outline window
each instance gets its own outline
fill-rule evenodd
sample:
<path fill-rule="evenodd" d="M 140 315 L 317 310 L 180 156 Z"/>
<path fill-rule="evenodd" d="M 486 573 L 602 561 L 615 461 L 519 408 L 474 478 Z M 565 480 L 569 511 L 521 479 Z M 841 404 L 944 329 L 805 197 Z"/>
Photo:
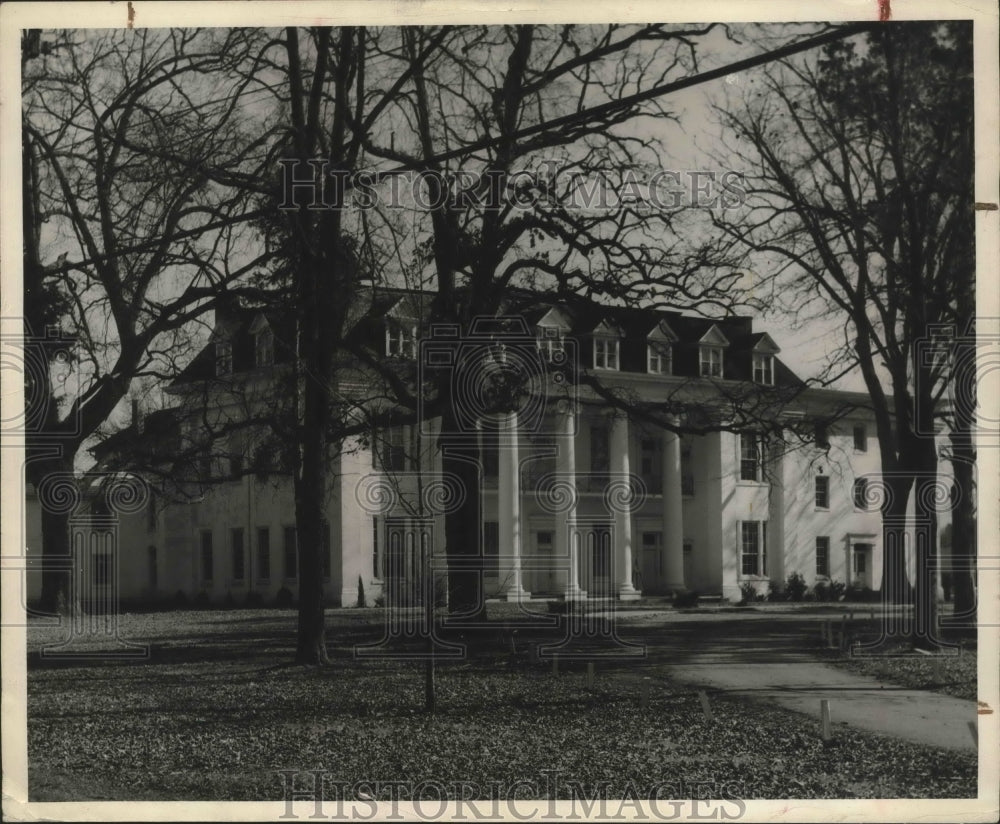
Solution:
<path fill-rule="evenodd" d="M 245 578 L 244 528 L 232 528 L 230 532 L 231 539 L 232 565 L 232 576 L 234 581 L 242 582 Z"/>
<path fill-rule="evenodd" d="M 766 385 L 773 385 L 774 381 L 774 359 L 773 355 L 764 353 L 753 353 L 753 379 L 755 383 Z"/>
<path fill-rule="evenodd" d="M 540 327 L 536 328 L 536 347 L 546 361 L 550 361 L 557 360 L 564 352 L 565 345 L 562 330 L 552 327 Z"/>
<path fill-rule="evenodd" d="M 272 366 L 274 357 L 274 341 L 273 332 L 269 329 L 263 329 L 256 334 L 254 338 L 255 366 L 259 367 Z"/>
<path fill-rule="evenodd" d="M 663 468 L 663 461 L 662 440 L 658 438 L 643 438 L 640 445 L 640 474 L 647 489 L 651 494 L 662 494 Z"/>
<path fill-rule="evenodd" d="M 201 572 L 202 581 L 209 584 L 213 579 L 214 569 L 213 546 L 213 538 L 211 530 L 202 530 L 200 542 Z"/>
<path fill-rule="evenodd" d="M 481 457 L 483 470 L 483 479 L 492 481 L 491 485 L 495 484 L 499 475 L 499 432 L 493 427 L 484 427 L 481 433 L 482 447 Z"/>
<path fill-rule="evenodd" d="M 266 581 L 270 579 L 270 539 L 268 527 L 258 527 L 257 532 L 257 576 L 259 580 Z"/>
<path fill-rule="evenodd" d="M 155 589 L 158 585 L 158 576 L 157 551 L 155 546 L 150 545 L 147 550 L 149 585 L 151 589 Z"/>
<path fill-rule="evenodd" d="M 619 367 L 618 354 L 619 356 L 619 342 L 617 338 L 603 337 L 594 337 L 594 367 L 600 369 L 617 370 Z"/>
<path fill-rule="evenodd" d="M 406 467 L 405 431 L 403 426 L 388 426 L 376 435 L 376 449 L 379 466 L 383 471 L 392 472 L 404 471 Z"/>
<path fill-rule="evenodd" d="M 686 438 L 681 436 L 680 443 L 682 495 L 691 496 L 695 495 L 695 488 L 692 458 L 692 443 Z"/>
<path fill-rule="evenodd" d="M 829 433 L 827 425 L 824 423 L 816 423 L 814 427 L 814 443 L 817 448 L 826 449 L 830 447 L 829 438 Z"/>
<path fill-rule="evenodd" d="M 321 561 L 322 575 L 325 580 L 329 580 L 331 576 L 331 527 L 329 522 L 324 519 L 321 523 L 321 536 L 322 542 L 321 546 L 322 556 Z"/>
<path fill-rule="evenodd" d="M 756 433 L 743 433 L 739 435 L 740 449 L 740 480 L 761 482 L 762 477 L 763 454 L 764 450 L 763 436 Z"/>
<path fill-rule="evenodd" d="M 103 587 L 108 586 L 111 582 L 111 553 L 104 551 L 94 551 L 91 557 L 91 577 L 92 585 L 96 587 Z"/>
<path fill-rule="evenodd" d="M 483 525 L 483 537 L 484 571 L 486 575 L 495 576 L 499 576 L 499 524 L 495 521 L 485 521 Z"/>
<path fill-rule="evenodd" d="M 386 325 L 386 356 L 413 359 L 416 353 L 417 329 L 416 324 L 411 321 L 388 321 Z"/>
<path fill-rule="evenodd" d="M 722 349 L 719 347 L 703 345 L 700 349 L 700 375 L 705 377 L 722 378 L 723 374 L 722 357 Z"/>
<path fill-rule="evenodd" d="M 863 576 L 866 571 L 866 563 L 867 553 L 870 547 L 868 544 L 856 544 L 854 554 L 853 552 L 854 570 L 855 576 Z"/>
<path fill-rule="evenodd" d="M 819 509 L 829 509 L 829 478 L 825 476 L 817 476 L 815 479 L 815 506 Z"/>
<path fill-rule="evenodd" d="M 215 354 L 216 376 L 231 374 L 233 370 L 232 343 L 227 340 L 220 340 L 215 343 Z"/>
<path fill-rule="evenodd" d="M 767 576 L 766 532 L 766 521 L 743 521 L 740 525 L 741 571 L 743 576 Z"/>
<path fill-rule="evenodd" d="M 590 457 L 591 473 L 596 476 L 595 482 L 600 483 L 605 479 L 610 469 L 609 436 L 609 431 L 606 424 L 593 424 L 590 428 Z"/>
<path fill-rule="evenodd" d="M 867 509 L 868 486 L 868 482 L 866 478 L 859 478 L 854 481 L 853 491 L 854 507 L 860 509 Z"/>
<path fill-rule="evenodd" d="M 815 545 L 816 551 L 816 574 L 820 576 L 828 577 L 830 573 L 829 568 L 829 560 L 830 540 L 828 536 L 817 536 Z"/>
<path fill-rule="evenodd" d="M 865 425 L 855 425 L 853 428 L 853 434 L 854 450 L 858 452 L 867 452 L 867 434 Z"/>
<path fill-rule="evenodd" d="M 373 560 L 372 558 L 373 568 L 373 574 L 376 579 L 380 579 L 384 577 L 384 573 L 383 564 L 384 564 L 379 532 L 379 524 L 377 516 L 373 516 L 372 519 Z"/>
<path fill-rule="evenodd" d="M 647 347 L 648 353 L 648 357 L 647 368 L 649 373 L 654 374 L 668 375 L 672 374 L 672 350 L 670 344 L 665 342 L 650 342 Z"/>
<path fill-rule="evenodd" d="M 284 569 L 283 571 L 285 579 L 294 580 L 297 576 L 297 531 L 295 526 L 285 526 L 283 530 L 283 557 Z"/>

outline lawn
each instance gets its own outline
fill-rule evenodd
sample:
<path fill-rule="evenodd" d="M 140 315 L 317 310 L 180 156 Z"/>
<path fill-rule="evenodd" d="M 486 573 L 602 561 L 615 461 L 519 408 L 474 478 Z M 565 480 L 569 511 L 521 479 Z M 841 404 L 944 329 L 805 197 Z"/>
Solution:
<path fill-rule="evenodd" d="M 293 611 L 264 610 L 182 611 L 123 616 L 120 635 L 150 645 L 150 658 L 134 661 L 52 661 L 38 657 L 39 646 L 57 636 L 53 630 L 29 629 L 28 736 L 31 800 L 102 799 L 281 799 L 283 770 L 324 770 L 330 779 L 350 785 L 363 781 L 374 796 L 389 798 L 386 782 L 404 782 L 399 793 L 453 791 L 459 778 L 490 798 L 517 783 L 519 797 L 589 797 L 604 783 L 607 797 L 645 796 L 659 786 L 660 797 L 691 798 L 709 786 L 743 798 L 968 797 L 976 795 L 976 755 L 926 748 L 838 727 L 832 741 L 823 742 L 818 721 L 781 710 L 713 695 L 713 720 L 707 720 L 695 691 L 657 678 L 642 690 L 639 676 L 598 666 L 591 686 L 583 663 L 553 667 L 519 658 L 513 667 L 503 637 L 474 657 L 437 667 L 437 713 L 423 713 L 423 671 L 419 663 L 355 659 L 352 645 L 378 638 L 381 620 L 377 610 L 341 610 L 329 612 L 332 667 L 314 668 L 287 665 L 295 636 Z"/>

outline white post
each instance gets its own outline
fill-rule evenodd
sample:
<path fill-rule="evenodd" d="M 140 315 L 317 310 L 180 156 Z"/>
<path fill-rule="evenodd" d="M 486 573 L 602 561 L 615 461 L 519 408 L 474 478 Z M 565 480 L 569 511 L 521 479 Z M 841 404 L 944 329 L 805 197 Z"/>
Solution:
<path fill-rule="evenodd" d="M 663 499 L 663 531 L 662 552 L 663 586 L 666 591 L 676 593 L 685 591 L 686 583 L 684 579 L 683 546 L 682 484 L 680 438 L 676 433 L 665 429 L 663 439 L 662 495 Z"/>
<path fill-rule="evenodd" d="M 556 459 L 557 481 L 570 498 L 564 511 L 556 515 L 555 546 L 555 558 L 568 561 L 564 595 L 566 600 L 578 600 L 586 597 L 586 592 L 581 589 L 579 582 L 579 542 L 576 534 L 576 509 L 575 505 L 576 485 L 575 444 L 575 410 L 568 402 L 566 409 L 558 413 L 559 429 L 557 441 L 557 455 Z"/>
<path fill-rule="evenodd" d="M 519 475 L 518 413 L 512 412 L 502 419 L 500 446 L 500 471 L 498 505 L 500 553 L 510 559 L 510 584 L 505 595 L 508 601 L 518 601 L 530 598 L 530 593 L 524 590 L 522 584 L 521 555 L 520 482 Z"/>
<path fill-rule="evenodd" d="M 632 581 L 632 538 L 631 507 L 623 495 L 623 500 L 616 502 L 614 517 L 615 528 L 614 533 L 615 551 L 619 598 L 624 601 L 629 600 L 638 600 L 641 594 L 634 587 Z M 623 416 L 617 415 L 612 418 L 610 444 L 612 472 L 618 476 L 615 480 L 628 479 L 630 472 L 629 445 L 629 431 L 627 419 Z"/>

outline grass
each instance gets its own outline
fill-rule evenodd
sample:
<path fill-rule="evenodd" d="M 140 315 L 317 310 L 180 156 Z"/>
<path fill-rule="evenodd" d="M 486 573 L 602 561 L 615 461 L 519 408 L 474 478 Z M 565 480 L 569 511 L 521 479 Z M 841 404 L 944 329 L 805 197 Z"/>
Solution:
<path fill-rule="evenodd" d="M 438 666 L 438 713 L 423 713 L 423 673 L 419 663 L 355 660 L 352 645 L 379 637 L 378 610 L 335 610 L 328 619 L 333 666 L 313 668 L 286 665 L 294 639 L 294 612 L 277 610 L 188 611 L 123 616 L 122 636 L 150 644 L 150 658 L 132 662 L 104 660 L 55 662 L 37 656 L 40 645 L 56 637 L 53 629 L 29 631 L 28 724 L 29 782 L 32 801 L 71 798 L 249 800 L 282 798 L 281 770 L 320 770 L 345 783 L 402 781 L 410 788 L 434 780 L 452 791 L 460 778 L 490 796 L 521 779 L 541 797 L 569 797 L 574 790 L 591 796 L 604 781 L 608 798 L 667 784 L 673 798 L 704 791 L 704 781 L 745 798 L 968 797 L 976 795 L 976 755 L 928 748 L 839 727 L 831 742 L 821 740 L 818 719 L 713 695 L 714 721 L 706 720 L 693 690 L 657 679 L 644 697 L 635 675 L 599 670 L 591 688 L 583 665 L 561 666 L 557 677 L 545 664 L 508 667 L 502 643 L 483 657 Z M 390 797 L 376 786 L 375 797 Z"/>

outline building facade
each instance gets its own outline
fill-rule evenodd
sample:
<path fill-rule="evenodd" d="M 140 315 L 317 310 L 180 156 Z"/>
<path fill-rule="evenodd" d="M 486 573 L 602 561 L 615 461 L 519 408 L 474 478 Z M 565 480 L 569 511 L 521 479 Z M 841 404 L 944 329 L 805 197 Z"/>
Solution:
<path fill-rule="evenodd" d="M 763 595 L 797 572 L 809 586 L 830 581 L 876 590 L 881 581 L 882 541 L 877 489 L 879 462 L 873 422 L 864 395 L 809 388 L 780 361 L 778 344 L 744 317 L 715 320 L 656 310 L 618 309 L 584 301 L 554 305 L 526 293 L 505 307 L 503 333 L 474 331 L 460 340 L 429 327 L 430 294 L 376 289 L 352 312 L 351 340 L 418 386 L 425 366 L 453 351 L 453 402 L 464 405 L 457 424 L 480 451 L 480 487 L 466 490 L 442 470 L 439 414 L 383 414 L 372 431 L 349 437 L 331 462 L 322 551 L 325 596 L 331 605 L 354 606 L 363 590 L 366 601 L 411 599 L 430 577 L 445 575 L 444 519 L 472 495 L 479 496 L 482 581 L 488 598 L 610 598 L 625 600 L 691 590 L 739 601 L 750 588 Z M 235 305 L 218 313 L 211 340 L 168 390 L 176 404 L 143 417 L 100 445 L 98 457 L 143 455 L 134 470 L 149 482 L 147 508 L 120 520 L 117 567 L 122 597 L 152 600 L 179 597 L 235 604 L 296 596 L 298 578 L 293 481 L 283 469 L 282 444 L 272 436 L 296 391 L 293 323 L 273 312 Z M 361 416 L 382 402 L 379 373 L 354 359 L 340 365 L 337 395 L 353 399 L 342 414 Z M 480 398 L 490 370 L 520 375 L 518 400 L 499 412 Z"/>

